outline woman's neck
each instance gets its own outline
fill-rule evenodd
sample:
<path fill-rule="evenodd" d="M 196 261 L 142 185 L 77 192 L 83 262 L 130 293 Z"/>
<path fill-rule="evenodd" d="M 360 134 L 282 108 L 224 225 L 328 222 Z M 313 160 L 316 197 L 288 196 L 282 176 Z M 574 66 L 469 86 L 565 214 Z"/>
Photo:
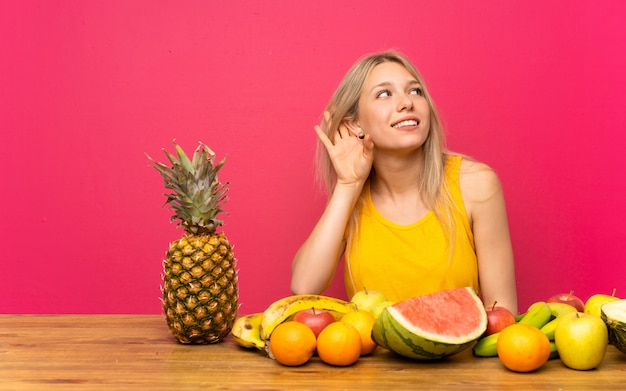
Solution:
<path fill-rule="evenodd" d="M 374 160 L 374 174 L 370 183 L 370 191 L 375 194 L 391 196 L 408 192 L 419 191 L 419 178 L 423 162 L 423 154 L 421 148 L 411 153 L 399 156 L 394 154 L 377 153 Z"/>
<path fill-rule="evenodd" d="M 387 157 L 380 159 L 375 156 L 374 174 L 370 183 L 370 194 L 373 204 L 380 214 L 388 220 L 400 225 L 409 225 L 423 218 L 429 211 L 423 201 L 420 191 L 419 177 L 423 161 L 421 153 L 399 158 Z"/>

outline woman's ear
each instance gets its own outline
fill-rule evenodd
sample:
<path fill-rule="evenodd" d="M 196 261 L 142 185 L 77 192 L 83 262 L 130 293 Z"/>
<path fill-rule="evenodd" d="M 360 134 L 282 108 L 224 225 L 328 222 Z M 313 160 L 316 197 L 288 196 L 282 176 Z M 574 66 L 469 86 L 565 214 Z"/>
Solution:
<path fill-rule="evenodd" d="M 348 119 L 344 121 L 345 126 L 347 126 L 351 133 L 355 135 L 362 141 L 365 137 L 365 133 L 356 119 Z"/>
<path fill-rule="evenodd" d="M 344 123 L 353 133 L 357 134 L 360 132 L 362 132 L 362 130 L 357 119 L 351 118 L 353 119 L 346 119 L 345 118 Z"/>

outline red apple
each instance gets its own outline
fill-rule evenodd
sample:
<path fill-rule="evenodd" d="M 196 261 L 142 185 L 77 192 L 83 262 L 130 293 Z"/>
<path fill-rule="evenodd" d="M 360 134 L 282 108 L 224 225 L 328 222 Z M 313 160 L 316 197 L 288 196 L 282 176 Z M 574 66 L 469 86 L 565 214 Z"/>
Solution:
<path fill-rule="evenodd" d="M 308 326 L 314 333 L 316 338 L 324 328 L 331 323 L 336 321 L 335 317 L 327 310 L 311 308 L 311 309 L 304 310 L 300 311 L 294 316 L 294 320 L 302 323 Z"/>
<path fill-rule="evenodd" d="M 547 301 L 548 303 L 553 302 L 559 302 L 571 305 L 572 306 L 577 309 L 578 312 L 584 312 L 584 303 L 581 299 L 574 295 L 573 290 L 568 293 L 563 293 L 557 294 L 551 297 Z"/>
<path fill-rule="evenodd" d="M 516 323 L 515 316 L 507 308 L 495 306 L 497 302 L 494 302 L 493 306 L 486 308 L 487 318 L 487 328 L 485 334 L 485 336 L 497 333 L 509 326 Z"/>

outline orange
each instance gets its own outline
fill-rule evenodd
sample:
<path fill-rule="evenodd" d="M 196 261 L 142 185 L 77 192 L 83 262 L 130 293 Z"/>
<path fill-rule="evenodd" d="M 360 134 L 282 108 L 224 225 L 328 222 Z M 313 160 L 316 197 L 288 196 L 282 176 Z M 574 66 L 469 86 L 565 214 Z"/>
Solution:
<path fill-rule="evenodd" d="M 317 341 L 317 353 L 321 360 L 326 363 L 337 366 L 347 366 L 356 362 L 359 358 L 361 354 L 361 336 L 355 327 L 345 322 L 338 321 L 330 324 L 323 329 L 318 336 Z"/>
<path fill-rule="evenodd" d="M 274 358 L 281 364 L 288 366 L 298 366 L 304 364 L 311 358 L 315 351 L 316 347 L 316 338 L 314 333 L 309 327 L 302 323 L 294 321 L 286 321 L 277 326 L 273 331 L 270 337 L 270 350 Z"/>
<path fill-rule="evenodd" d="M 377 321 L 373 314 L 365 310 L 357 310 L 346 313 L 341 319 L 341 321 L 349 324 L 355 327 L 359 333 L 361 338 L 361 355 L 363 356 L 372 353 L 377 346 L 377 344 L 372 340 L 371 335 L 374 324 Z"/>
<path fill-rule="evenodd" d="M 536 327 L 526 324 L 515 324 L 507 327 L 500 332 L 497 341 L 497 350 L 498 356 L 506 368 L 513 371 L 520 372 L 528 372 L 533 371 L 541 367 L 548 361 L 550 354 L 550 343 L 548 337 Z"/>

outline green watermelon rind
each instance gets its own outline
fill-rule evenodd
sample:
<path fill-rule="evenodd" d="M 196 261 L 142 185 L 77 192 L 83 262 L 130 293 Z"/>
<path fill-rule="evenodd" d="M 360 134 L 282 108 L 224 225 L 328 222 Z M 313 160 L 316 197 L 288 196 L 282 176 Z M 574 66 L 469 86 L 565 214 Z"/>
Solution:
<path fill-rule="evenodd" d="M 396 353 L 409 358 L 428 360 L 435 360 L 447 357 L 458 353 L 470 347 L 475 340 L 469 341 L 463 344 L 449 344 L 430 340 L 411 333 L 404 335 L 395 322 L 391 321 L 392 318 L 388 311 L 384 311 L 380 316 L 382 316 L 383 327 L 376 329 L 380 332 L 382 329 L 382 334 L 373 336 L 373 339 L 381 346 Z"/>
<path fill-rule="evenodd" d="M 380 315 L 372 332 L 372 339 L 379 345 L 402 356 L 415 359 L 428 360 L 437 360 L 457 354 L 471 347 L 477 339 L 479 339 L 486 328 L 486 312 L 483 320 L 484 328 L 481 326 L 475 333 L 468 335 L 466 339 L 457 339 L 453 342 L 444 342 L 430 334 L 424 335 L 419 335 L 411 332 L 406 328 L 392 315 L 389 307 L 383 310 Z M 482 307 L 482 303 L 472 289 L 471 292 L 475 298 L 475 302 Z"/>

